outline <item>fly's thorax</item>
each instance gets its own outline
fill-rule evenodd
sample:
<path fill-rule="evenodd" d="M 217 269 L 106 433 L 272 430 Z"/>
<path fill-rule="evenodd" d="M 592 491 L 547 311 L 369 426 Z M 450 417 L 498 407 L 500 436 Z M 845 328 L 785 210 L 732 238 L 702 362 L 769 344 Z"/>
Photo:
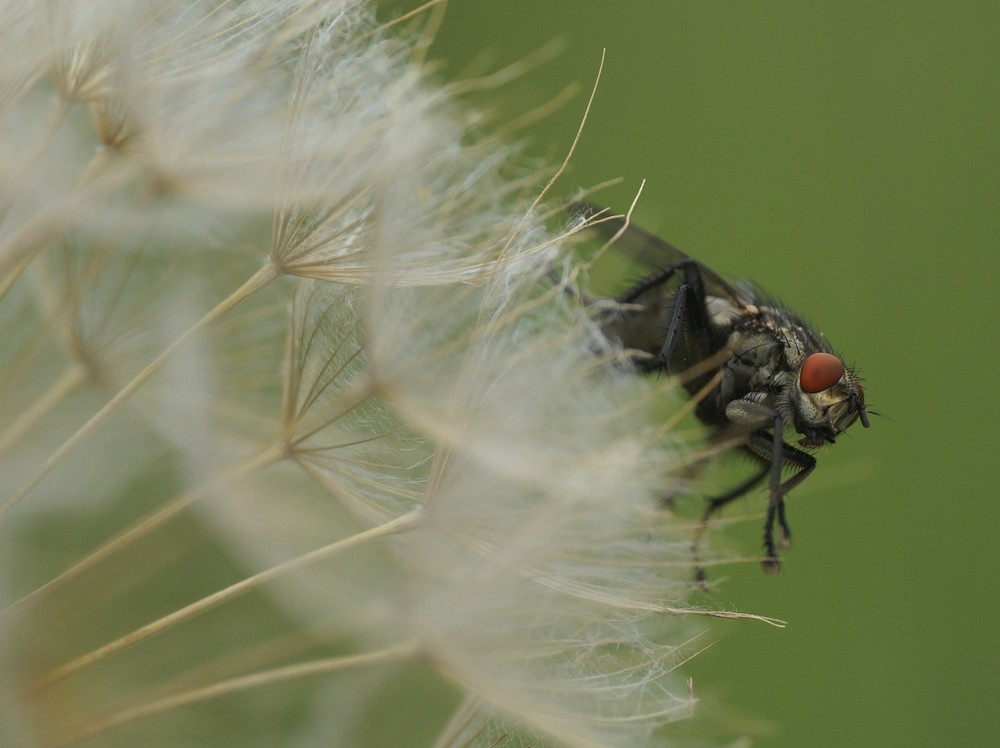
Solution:
<path fill-rule="evenodd" d="M 733 395 L 738 396 L 757 391 L 779 392 L 783 388 L 785 380 L 792 370 L 789 366 L 785 338 L 768 325 L 766 318 L 743 318 L 730 332 L 727 344 L 730 354 L 726 366 L 733 378 Z"/>
<path fill-rule="evenodd" d="M 748 317 L 756 317 L 758 310 L 755 306 L 748 304 L 739 304 L 731 298 L 708 295 L 705 298 L 705 306 L 710 324 L 715 327 L 724 329 L 729 328 Z"/>

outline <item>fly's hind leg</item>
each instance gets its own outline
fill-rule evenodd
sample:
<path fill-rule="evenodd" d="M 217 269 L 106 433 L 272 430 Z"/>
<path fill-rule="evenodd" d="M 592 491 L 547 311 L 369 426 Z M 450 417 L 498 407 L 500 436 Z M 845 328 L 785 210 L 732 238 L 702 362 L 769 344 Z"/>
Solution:
<path fill-rule="evenodd" d="M 707 585 L 707 575 L 701 563 L 699 552 L 701 541 L 707 529 L 709 521 L 727 505 L 738 498 L 750 492 L 768 476 L 769 468 L 766 464 L 749 478 L 732 489 L 721 495 L 707 498 L 707 504 L 692 542 L 692 553 L 694 565 L 694 578 L 697 585 L 703 588 Z"/>
<path fill-rule="evenodd" d="M 638 362 L 637 367 L 645 373 L 656 371 L 670 372 L 671 361 L 685 320 L 692 330 L 704 334 L 707 340 L 709 323 L 705 307 L 705 292 L 699 264 L 689 258 L 656 272 L 637 283 L 615 300 L 621 304 L 644 303 L 639 300 L 643 295 L 665 284 L 681 271 L 684 279 L 672 296 L 673 306 L 662 346 L 654 359 Z"/>
<path fill-rule="evenodd" d="M 764 463 L 764 468 L 728 494 L 710 501 L 702 524 L 730 501 L 748 491 L 769 475 L 769 498 L 763 530 L 764 557 L 762 561 L 762 569 L 768 573 L 780 573 L 780 564 L 774 530 L 776 522 L 780 530 L 782 547 L 790 543 L 791 533 L 785 512 L 784 497 L 814 470 L 816 462 L 812 456 L 783 441 L 783 422 L 781 416 L 767 404 L 765 393 L 751 393 L 743 398 L 730 402 L 726 408 L 726 417 L 734 426 L 753 428 L 744 448 Z M 782 469 L 786 465 L 799 470 L 787 480 L 782 483 Z"/>

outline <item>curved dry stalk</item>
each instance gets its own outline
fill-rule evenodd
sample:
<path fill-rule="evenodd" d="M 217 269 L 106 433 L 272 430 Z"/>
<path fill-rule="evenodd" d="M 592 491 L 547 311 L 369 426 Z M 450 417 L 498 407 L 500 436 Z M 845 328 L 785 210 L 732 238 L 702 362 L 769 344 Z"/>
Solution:
<path fill-rule="evenodd" d="M 448 0 L 430 0 L 417 8 L 383 25 L 383 30 L 427 11 L 428 15 L 427 21 L 415 40 L 411 57 L 411 63 L 416 67 L 424 67 L 429 50 L 437 36 L 446 14 Z"/>
<path fill-rule="evenodd" d="M 331 657 L 258 672 L 222 681 L 203 687 L 153 701 L 120 712 L 112 716 L 86 726 L 75 733 L 56 738 L 50 745 L 55 746 L 69 746 L 135 722 L 185 707 L 253 689 L 308 677 L 395 662 L 414 657 L 420 651 L 416 641 L 407 641 L 362 654 Z"/>
<path fill-rule="evenodd" d="M 268 447 L 251 460 L 217 477 L 205 484 L 183 494 L 139 521 L 60 574 L 0 611 L 1 618 L 27 606 L 56 591 L 98 565 L 119 553 L 141 538 L 175 518 L 197 501 L 209 494 L 220 484 L 226 484 L 273 464 L 284 458 L 285 452 L 283 445 Z"/>
<path fill-rule="evenodd" d="M 39 274 L 43 295 L 47 308 L 36 332 L 17 354 L 16 361 L 3 375 L 3 382 L 0 386 L 0 399 L 5 398 L 27 377 L 31 375 L 47 339 L 44 333 L 53 328 L 61 331 L 71 362 L 65 371 L 24 411 L 9 424 L 0 435 L 0 455 L 21 438 L 42 418 L 64 399 L 77 391 L 88 379 L 100 380 L 99 369 L 77 323 L 79 306 L 83 289 L 92 283 L 105 264 L 100 258 L 78 270 L 66 268 L 67 284 L 53 284 L 44 272 Z M 4 281 L 13 281 L 13 274 Z"/>
<path fill-rule="evenodd" d="M 541 105 L 528 111 L 499 128 L 495 134 L 495 138 L 502 141 L 518 133 L 528 131 L 531 126 L 546 119 L 554 113 L 562 108 L 575 97 L 579 90 L 579 84 L 571 83 L 560 90 L 557 94 Z"/>
<path fill-rule="evenodd" d="M 525 215 L 530 215 L 541 202 L 550 189 L 566 170 L 573 155 L 578 145 L 595 99 L 603 70 L 607 50 L 602 50 L 600 63 L 582 118 L 570 147 L 563 161 L 545 186 L 538 195 Z"/>
<path fill-rule="evenodd" d="M 21 163 L 7 164 L 5 168 L 14 173 L 26 173 L 36 166 L 53 142 L 56 135 L 68 118 L 74 106 L 74 102 L 62 97 L 58 97 L 49 121 L 35 143 L 33 148 L 22 156 Z M 9 212 L 11 205 L 11 201 L 5 199 L 0 205 L 0 220 L 5 219 Z M 34 253 L 30 252 L 15 262 L 15 267 L 21 267 L 23 259 L 29 261 Z"/>
<path fill-rule="evenodd" d="M 20 259 L 6 274 L 0 282 L 0 299 L 2 299 L 9 291 L 17 280 L 31 263 L 33 257 L 29 256 Z"/>
<path fill-rule="evenodd" d="M 73 365 L 65 370 L 28 409 L 24 411 L 0 433 L 0 456 L 14 444 L 42 418 L 61 402 L 65 398 L 77 391 L 87 380 L 87 373 L 80 365 Z"/>
<path fill-rule="evenodd" d="M 139 628 L 105 645 L 83 655 L 51 671 L 29 686 L 28 691 L 33 692 L 50 686 L 90 666 L 102 661 L 143 641 L 162 633 L 211 609 L 245 594 L 276 578 L 371 541 L 410 530 L 422 521 L 424 513 L 420 507 L 410 512 L 386 523 L 355 534 L 296 557 L 251 576 L 207 596 Z"/>
<path fill-rule="evenodd" d="M 539 569 L 525 568 L 522 573 L 528 574 L 540 584 L 562 592 L 577 596 L 613 609 L 665 616 L 690 616 L 716 618 L 734 620 L 750 620 L 765 623 L 778 628 L 784 628 L 788 622 L 771 617 L 749 613 L 693 607 L 681 607 L 649 602 L 624 596 L 596 586 L 585 584 L 570 578 L 552 576 Z"/>
<path fill-rule="evenodd" d="M 458 82 L 449 83 L 448 91 L 456 97 L 473 92 L 487 91 L 499 89 L 526 75 L 527 73 L 556 58 L 565 46 L 564 42 L 553 39 L 512 63 L 493 72 L 482 74 L 474 69 L 467 69 L 460 74 Z"/>

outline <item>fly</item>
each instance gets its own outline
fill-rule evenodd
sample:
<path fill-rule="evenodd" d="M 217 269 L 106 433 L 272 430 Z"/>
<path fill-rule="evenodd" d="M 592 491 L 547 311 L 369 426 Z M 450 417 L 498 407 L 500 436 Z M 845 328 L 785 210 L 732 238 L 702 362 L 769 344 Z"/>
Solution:
<path fill-rule="evenodd" d="M 597 313 L 604 333 L 631 354 L 636 368 L 643 372 L 697 372 L 685 378 L 683 384 L 690 395 L 701 394 L 694 413 L 709 429 L 711 442 L 719 444 L 741 436 L 739 448 L 756 461 L 757 469 L 748 479 L 721 495 L 708 498 L 702 528 L 723 507 L 768 480 L 769 497 L 763 531 L 763 569 L 771 574 L 780 571 L 775 525 L 780 529 L 780 546 L 788 545 L 791 535 L 785 512 L 785 496 L 813 472 L 817 461 L 811 452 L 831 443 L 858 419 L 866 429 L 870 425 L 860 378 L 807 323 L 765 293 L 747 284 L 730 284 L 713 271 L 661 239 L 627 223 L 622 216 L 604 217 L 602 209 L 583 204 L 576 206 L 590 216 L 590 225 L 616 246 L 659 268 L 617 298 L 614 307 Z M 791 430 L 799 434 L 794 445 L 784 438 Z M 783 468 L 793 473 L 783 480 Z"/>

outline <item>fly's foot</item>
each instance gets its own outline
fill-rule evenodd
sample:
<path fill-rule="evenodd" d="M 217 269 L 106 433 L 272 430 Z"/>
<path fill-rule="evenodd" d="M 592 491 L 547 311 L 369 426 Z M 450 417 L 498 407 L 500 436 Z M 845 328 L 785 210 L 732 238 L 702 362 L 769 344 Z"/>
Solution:
<path fill-rule="evenodd" d="M 699 555 L 700 531 L 699 534 L 692 543 L 690 550 L 694 569 L 693 576 L 694 587 L 700 591 L 707 591 L 708 587 L 708 578 L 707 573 L 701 563 Z"/>
<path fill-rule="evenodd" d="M 778 505 L 777 517 L 780 530 L 780 539 L 779 544 L 782 549 L 787 548 L 791 545 L 792 534 L 785 515 L 785 504 L 782 499 Z"/>
<path fill-rule="evenodd" d="M 764 543 L 763 543 L 765 554 L 761 564 L 764 572 L 770 574 L 776 574 L 780 573 L 780 563 L 773 536 L 773 528 L 770 522 L 765 525 L 764 538 Z M 784 532 L 782 532 L 781 539 L 784 540 Z"/>
<path fill-rule="evenodd" d="M 699 565 L 695 567 L 693 578 L 695 588 L 702 592 L 706 592 L 708 589 L 708 577 L 704 568 Z"/>
<path fill-rule="evenodd" d="M 777 556 L 769 555 L 763 559 L 761 563 L 762 569 L 765 573 L 775 575 L 779 574 L 781 570 L 780 562 Z"/>
<path fill-rule="evenodd" d="M 783 526 L 781 529 L 780 535 L 778 543 L 778 547 L 782 549 L 786 549 L 790 547 L 791 543 L 791 535 L 787 528 Z"/>
<path fill-rule="evenodd" d="M 765 555 L 761 565 L 765 572 L 771 574 L 780 573 L 780 565 L 777 548 L 785 549 L 789 544 L 791 539 L 791 533 L 785 517 L 785 506 L 782 495 L 776 492 L 772 492 L 771 499 L 767 511 L 763 534 L 763 544 Z M 777 544 L 775 540 L 774 525 L 776 518 L 779 530 Z"/>

